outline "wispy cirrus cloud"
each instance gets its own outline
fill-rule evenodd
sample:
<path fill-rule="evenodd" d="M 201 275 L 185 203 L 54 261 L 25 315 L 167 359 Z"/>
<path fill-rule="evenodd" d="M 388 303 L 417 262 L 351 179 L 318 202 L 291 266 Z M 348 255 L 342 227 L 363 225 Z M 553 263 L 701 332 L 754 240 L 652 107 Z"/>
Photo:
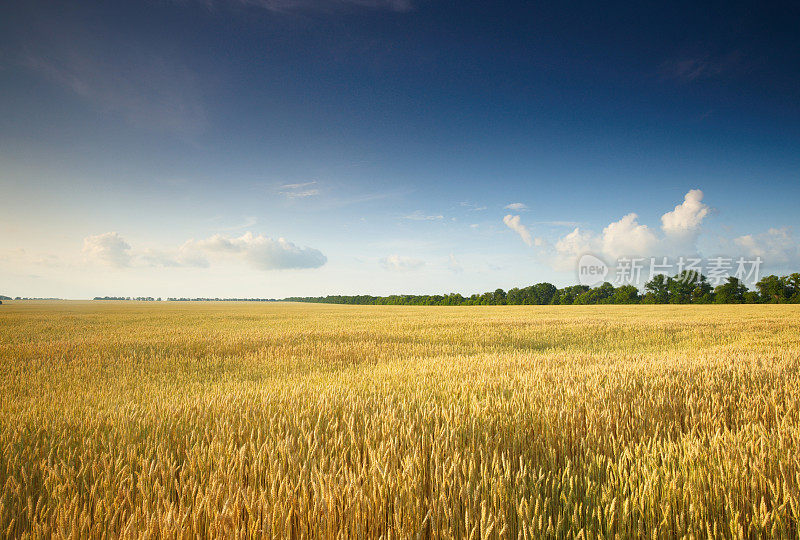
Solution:
<path fill-rule="evenodd" d="M 746 64 L 739 52 L 735 51 L 724 55 L 700 54 L 679 56 L 663 62 L 658 71 L 662 78 L 676 81 L 682 83 L 689 83 L 700 80 L 716 78 L 730 74 L 734 74 L 746 69 Z"/>
<path fill-rule="evenodd" d="M 450 253 L 448 258 L 447 265 L 451 272 L 458 274 L 463 273 L 463 267 L 460 262 L 453 253 Z"/>
<path fill-rule="evenodd" d="M 403 216 L 404 219 L 414 221 L 436 221 L 441 220 L 445 217 L 440 214 L 429 214 L 423 213 L 420 209 L 410 214 Z"/>
<path fill-rule="evenodd" d="M 520 202 L 514 202 L 516 203 L 511 203 L 505 206 L 504 208 L 509 210 L 516 211 L 527 211 L 529 207 L 525 204 Z"/>
<path fill-rule="evenodd" d="M 314 187 L 317 183 L 317 181 L 308 181 L 310 182 L 284 184 L 280 186 L 280 193 L 290 199 L 299 199 L 311 197 L 319 195 L 320 191 L 319 189 Z"/>
<path fill-rule="evenodd" d="M 387 270 L 398 272 L 406 272 L 420 269 L 425 265 L 425 261 L 415 258 L 395 254 L 386 257 L 380 260 L 380 264 Z"/>
<path fill-rule="evenodd" d="M 523 241 L 529 246 L 537 245 L 538 246 L 542 244 L 542 240 L 539 238 L 533 238 L 529 230 L 521 221 L 521 217 L 518 215 L 509 215 L 504 216 L 503 221 L 506 226 L 517 233 Z"/>
<path fill-rule="evenodd" d="M 98 110 L 114 115 L 119 115 L 134 126 L 150 130 L 169 132 L 186 136 L 195 136 L 206 130 L 208 122 L 202 91 L 202 78 L 179 56 L 156 47 L 148 42 L 124 40 L 120 36 L 96 31 L 96 25 L 72 19 L 59 19 L 57 23 L 45 16 L 32 16 L 26 32 L 16 35 L 16 61 L 23 67 L 79 97 Z"/>
<path fill-rule="evenodd" d="M 468 202 L 464 201 L 459 203 L 459 206 L 463 207 L 470 211 L 483 211 L 487 209 L 487 206 Z"/>
<path fill-rule="evenodd" d="M 299 183 L 289 183 L 281 185 L 281 188 L 287 190 L 293 190 L 302 189 L 316 184 L 318 182 L 315 180 L 307 182 Z"/>
<path fill-rule="evenodd" d="M 244 221 L 236 225 L 219 228 L 217 230 L 228 232 L 229 231 L 236 231 L 250 228 L 258 223 L 258 219 L 254 216 L 247 216 Z"/>

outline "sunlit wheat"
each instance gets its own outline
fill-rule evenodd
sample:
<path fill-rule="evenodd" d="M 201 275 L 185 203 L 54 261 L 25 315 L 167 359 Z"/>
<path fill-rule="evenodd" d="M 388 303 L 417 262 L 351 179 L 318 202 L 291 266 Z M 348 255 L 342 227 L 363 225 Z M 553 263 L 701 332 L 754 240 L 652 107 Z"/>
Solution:
<path fill-rule="evenodd" d="M 534 306 L 435 308 L 266 304 L 162 303 L 9 303 L 0 313 L 0 537 L 172 537 L 439 538 L 760 537 L 799 538 L 800 500 L 800 306 Z"/>

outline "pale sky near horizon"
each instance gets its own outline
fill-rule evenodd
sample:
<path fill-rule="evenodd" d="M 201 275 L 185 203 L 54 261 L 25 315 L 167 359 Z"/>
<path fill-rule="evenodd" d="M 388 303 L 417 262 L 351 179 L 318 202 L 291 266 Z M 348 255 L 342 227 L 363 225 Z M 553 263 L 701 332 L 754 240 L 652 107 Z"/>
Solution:
<path fill-rule="evenodd" d="M 422 0 L 154 0 L 142 3 L 7 3 L 0 9 L 0 294 L 11 296 L 85 298 L 96 296 L 284 297 L 297 295 L 480 292 L 548 281 L 560 286 L 576 283 L 576 258 L 590 252 L 612 263 L 618 256 L 762 257 L 766 274 L 800 271 L 797 203 L 800 198 L 800 72 L 799 7 L 789 2 L 651 6 L 550 5 Z"/>

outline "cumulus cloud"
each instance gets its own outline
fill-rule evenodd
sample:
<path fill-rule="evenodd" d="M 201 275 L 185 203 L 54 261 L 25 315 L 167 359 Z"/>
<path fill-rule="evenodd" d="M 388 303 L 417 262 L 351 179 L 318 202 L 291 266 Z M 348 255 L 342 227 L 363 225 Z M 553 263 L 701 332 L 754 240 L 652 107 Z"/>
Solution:
<path fill-rule="evenodd" d="M 578 226 L 574 230 L 557 241 L 555 245 L 556 257 L 553 258 L 552 263 L 555 268 L 561 270 L 573 269 L 575 263 L 581 255 L 588 253 L 599 253 L 600 243 L 596 236 L 590 231 L 582 231 Z"/>
<path fill-rule="evenodd" d="M 380 264 L 386 269 L 392 271 L 398 271 L 402 272 L 416 270 L 425 265 L 425 261 L 418 259 L 395 254 L 381 259 Z"/>
<path fill-rule="evenodd" d="M 743 250 L 745 255 L 763 258 L 765 263 L 769 265 L 792 263 L 800 262 L 800 244 L 793 237 L 792 231 L 788 228 L 770 228 L 766 233 L 745 235 L 734 239 L 734 243 Z"/>
<path fill-rule="evenodd" d="M 528 206 L 525 204 L 520 202 L 516 202 L 514 203 L 510 203 L 503 208 L 508 209 L 514 211 L 524 211 L 528 210 Z"/>
<path fill-rule="evenodd" d="M 259 270 L 272 270 L 318 268 L 327 263 L 327 257 L 317 249 L 299 246 L 283 238 L 273 239 L 263 235 L 249 232 L 237 237 L 217 234 L 202 240 L 190 240 L 174 250 L 147 249 L 135 253 L 129 244 L 115 232 L 111 232 L 95 236 L 87 237 L 84 241 L 83 251 L 88 259 L 114 267 L 143 266 L 186 268 L 208 268 L 211 264 L 210 259 L 222 262 L 242 262 Z"/>
<path fill-rule="evenodd" d="M 703 192 L 698 189 L 692 189 L 685 195 L 683 203 L 676 206 L 673 211 L 666 213 L 661 217 L 662 225 L 662 229 L 666 235 L 671 236 L 683 237 L 696 235 L 701 225 L 703 220 L 709 214 L 709 207 L 702 202 L 703 196 Z"/>
<path fill-rule="evenodd" d="M 188 248 L 211 254 L 217 254 L 223 256 L 232 256 L 240 258 L 255 268 L 263 270 L 317 268 L 327 263 L 327 258 L 323 253 L 316 249 L 308 247 L 300 247 L 283 238 L 273 239 L 260 234 L 256 235 L 250 232 L 238 237 L 230 237 L 218 234 L 203 240 L 188 244 Z"/>
<path fill-rule="evenodd" d="M 533 240 L 530 232 L 526 226 L 521 223 L 520 215 L 509 215 L 504 216 L 503 221 L 505 225 L 517 233 L 528 246 L 533 246 Z"/>
<path fill-rule="evenodd" d="M 630 213 L 606 226 L 600 234 L 575 228 L 572 232 L 558 240 L 555 245 L 555 252 L 551 262 L 555 268 L 564 269 L 571 267 L 582 254 L 590 253 L 611 260 L 621 257 L 672 256 L 687 254 L 695 249 L 694 245 L 699 234 L 703 220 L 710 212 L 709 207 L 702 202 L 703 192 L 698 189 L 692 189 L 684 197 L 684 201 L 669 212 L 662 215 L 661 219 L 663 235 L 660 236 L 646 225 L 639 223 L 637 213 Z"/>
<path fill-rule="evenodd" d="M 610 224 L 604 228 L 602 236 L 602 249 L 603 253 L 615 258 L 621 256 L 633 256 L 650 254 L 658 242 L 657 236 L 645 225 L 639 224 L 637 214 L 631 212 L 619 220 Z"/>
<path fill-rule="evenodd" d="M 131 256 L 130 252 L 131 246 L 116 232 L 108 232 L 103 234 L 87 237 L 84 239 L 82 251 L 89 260 L 113 267 L 120 268 L 131 266 Z"/>

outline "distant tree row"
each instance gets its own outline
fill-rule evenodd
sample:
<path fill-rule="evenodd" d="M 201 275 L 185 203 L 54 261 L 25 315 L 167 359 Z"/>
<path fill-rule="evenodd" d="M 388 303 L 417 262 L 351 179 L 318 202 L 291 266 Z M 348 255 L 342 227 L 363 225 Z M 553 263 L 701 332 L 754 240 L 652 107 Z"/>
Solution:
<path fill-rule="evenodd" d="M 363 305 L 407 305 L 430 306 L 491 305 L 577 305 L 600 304 L 695 304 L 776 303 L 800 303 L 800 272 L 781 277 L 773 275 L 762 278 L 756 285 L 756 290 L 749 290 L 737 277 L 728 277 L 726 282 L 715 287 L 711 285 L 706 277 L 696 272 L 686 271 L 673 277 L 658 274 L 645 284 L 644 293 L 631 284 L 616 287 L 607 282 L 593 288 L 583 285 L 574 285 L 559 289 L 549 283 L 541 283 L 522 288 L 513 288 L 506 292 L 502 289 L 464 297 L 458 293 L 439 295 L 401 295 L 381 296 L 359 295 L 354 296 L 294 297 L 286 298 L 284 301 Z"/>
<path fill-rule="evenodd" d="M 161 298 L 145 297 L 123 297 L 106 296 L 102 297 L 94 297 L 93 300 L 123 301 L 161 301 Z"/>
<path fill-rule="evenodd" d="M 13 300 L 27 300 L 47 301 L 51 301 L 62 300 L 61 298 L 51 297 L 24 297 L 16 296 Z M 0 300 L 11 300 L 13 299 L 10 297 L 2 296 Z"/>
<path fill-rule="evenodd" d="M 181 301 L 185 302 L 190 301 L 213 301 L 222 302 L 220 301 L 229 302 L 274 302 L 278 300 L 270 298 L 198 298 L 183 298 L 171 297 L 166 300 L 171 301 Z"/>
<path fill-rule="evenodd" d="M 212 298 L 198 297 L 196 298 L 170 297 L 166 301 L 218 301 L 233 302 L 240 301 L 263 302 L 273 302 L 277 300 L 273 299 L 249 298 Z M 152 297 L 126 297 L 104 296 L 102 297 L 94 297 L 93 300 L 108 301 L 162 301 L 161 297 L 156 298 Z"/>

